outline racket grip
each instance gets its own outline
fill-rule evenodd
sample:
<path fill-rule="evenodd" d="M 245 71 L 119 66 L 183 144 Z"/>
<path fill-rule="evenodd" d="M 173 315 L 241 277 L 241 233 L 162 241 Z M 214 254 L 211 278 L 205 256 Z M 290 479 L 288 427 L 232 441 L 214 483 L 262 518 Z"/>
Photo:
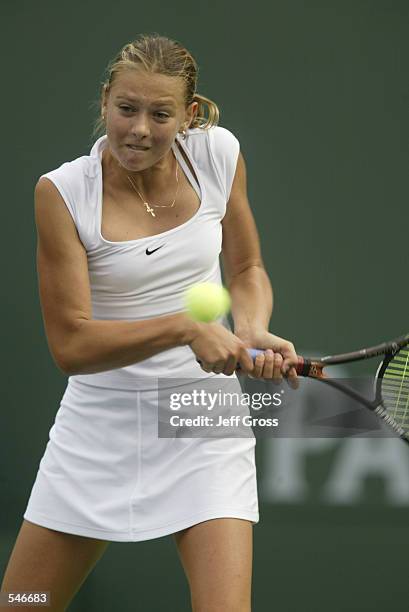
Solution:
<path fill-rule="evenodd" d="M 296 369 L 297 375 L 303 376 L 307 376 L 310 368 L 310 364 L 309 360 L 305 359 L 301 356 L 298 356 L 298 363 Z M 248 349 L 248 353 L 253 360 L 253 362 L 259 353 L 264 353 L 264 350 L 251 348 L 252 349 Z M 240 364 L 238 364 L 237 369 L 240 370 Z"/>
<path fill-rule="evenodd" d="M 298 355 L 298 363 L 296 367 L 296 371 L 298 375 L 303 376 L 307 376 L 310 369 L 310 361 Z M 253 361 L 255 360 L 258 354 L 263 354 L 265 350 L 261 349 L 249 348 L 251 349 L 247 349 L 248 352 Z M 239 362 L 236 367 L 236 370 L 240 371 L 242 369 Z M 200 360 L 196 360 L 200 363 Z"/>

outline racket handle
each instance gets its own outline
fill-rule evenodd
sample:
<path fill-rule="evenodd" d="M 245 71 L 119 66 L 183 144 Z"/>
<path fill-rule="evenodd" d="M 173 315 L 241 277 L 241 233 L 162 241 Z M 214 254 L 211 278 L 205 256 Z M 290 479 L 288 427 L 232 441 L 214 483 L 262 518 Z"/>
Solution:
<path fill-rule="evenodd" d="M 303 376 L 308 376 L 309 371 L 311 363 L 308 359 L 304 359 L 304 358 L 298 355 L 298 363 L 296 367 L 296 371 L 298 375 Z M 263 354 L 265 350 L 259 349 L 251 348 L 247 350 L 250 356 L 254 361 L 258 354 Z M 239 362 L 236 367 L 236 370 L 241 371 L 240 363 Z M 199 359 L 197 363 L 201 363 Z"/>
<path fill-rule="evenodd" d="M 298 356 L 298 363 L 296 367 L 296 371 L 298 375 L 303 376 L 308 376 L 310 368 L 310 360 L 306 359 L 301 356 Z M 258 354 L 264 353 L 264 350 L 251 348 L 252 349 L 248 349 L 248 353 L 253 360 L 254 361 Z M 240 364 L 238 364 L 237 369 L 240 370 Z"/>

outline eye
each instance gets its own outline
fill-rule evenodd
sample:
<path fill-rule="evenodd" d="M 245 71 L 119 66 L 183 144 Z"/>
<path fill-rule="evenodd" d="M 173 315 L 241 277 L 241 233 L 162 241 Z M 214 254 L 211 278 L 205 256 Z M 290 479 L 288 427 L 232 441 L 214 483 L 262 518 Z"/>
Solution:
<path fill-rule="evenodd" d="M 156 112 L 157 116 L 161 119 L 168 119 L 169 117 L 169 115 L 167 113 L 163 112 Z"/>
<path fill-rule="evenodd" d="M 132 108 L 128 106 L 123 105 L 119 107 L 120 109 L 125 111 L 132 110 Z"/>

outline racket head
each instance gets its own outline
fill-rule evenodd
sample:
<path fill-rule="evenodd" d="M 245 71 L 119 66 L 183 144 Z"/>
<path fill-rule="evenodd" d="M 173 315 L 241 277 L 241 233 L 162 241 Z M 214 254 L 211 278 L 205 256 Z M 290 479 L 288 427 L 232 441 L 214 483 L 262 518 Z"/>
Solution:
<path fill-rule="evenodd" d="M 375 390 L 381 401 L 383 407 L 391 418 L 402 428 L 405 433 L 405 437 L 409 440 L 409 346 L 407 345 L 401 348 L 394 354 L 387 355 L 379 367 L 377 373 L 375 383 L 376 387 Z"/>

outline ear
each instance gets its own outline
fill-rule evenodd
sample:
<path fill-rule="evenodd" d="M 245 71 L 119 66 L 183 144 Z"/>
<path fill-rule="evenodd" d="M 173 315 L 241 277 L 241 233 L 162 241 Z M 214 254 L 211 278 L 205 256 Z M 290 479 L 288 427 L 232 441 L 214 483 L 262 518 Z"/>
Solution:
<path fill-rule="evenodd" d="M 188 127 L 189 126 L 190 126 L 193 120 L 197 113 L 198 109 L 198 102 L 194 100 L 189 106 L 186 111 L 185 119 Z"/>
<path fill-rule="evenodd" d="M 108 100 L 108 88 L 107 84 L 104 84 L 103 87 L 101 98 L 101 116 L 106 115 L 106 108 Z"/>

